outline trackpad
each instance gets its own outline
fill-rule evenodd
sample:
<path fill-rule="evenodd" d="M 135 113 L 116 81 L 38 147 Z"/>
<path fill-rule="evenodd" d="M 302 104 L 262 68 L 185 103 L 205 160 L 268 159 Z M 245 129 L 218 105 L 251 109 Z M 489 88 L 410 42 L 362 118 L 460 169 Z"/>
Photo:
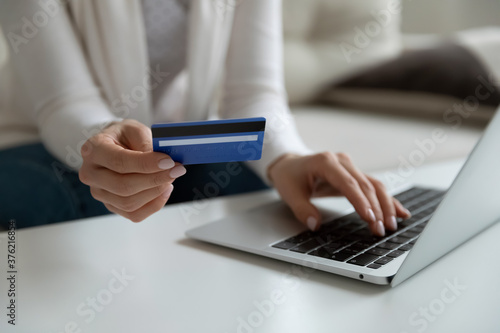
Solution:
<path fill-rule="evenodd" d="M 293 236 L 308 229 L 296 219 L 291 210 L 286 204 L 281 201 L 276 201 L 269 204 L 257 207 L 249 211 L 240 214 L 232 215 L 222 219 L 194 229 L 190 230 L 186 233 L 189 237 L 222 245 L 243 249 L 263 249 L 273 243 Z M 325 209 L 319 209 L 325 218 L 330 218 L 339 215 L 339 210 L 334 211 Z"/>

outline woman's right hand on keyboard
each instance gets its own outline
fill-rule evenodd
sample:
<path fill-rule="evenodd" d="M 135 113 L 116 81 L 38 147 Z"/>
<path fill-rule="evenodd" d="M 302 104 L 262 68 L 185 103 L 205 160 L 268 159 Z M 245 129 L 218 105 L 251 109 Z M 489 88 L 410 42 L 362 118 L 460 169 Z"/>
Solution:
<path fill-rule="evenodd" d="M 307 156 L 285 155 L 277 159 L 268 169 L 269 177 L 285 202 L 290 206 L 298 220 L 305 224 L 312 230 L 317 230 L 320 226 L 321 216 L 319 211 L 310 201 L 311 197 L 343 195 L 350 201 L 357 212 L 368 224 L 372 233 L 378 236 L 385 236 L 385 230 L 397 230 L 397 217 L 408 218 L 410 214 L 399 201 L 389 195 L 381 182 L 363 173 L 356 168 L 347 154 L 339 153 L 335 154 L 327 152 Z"/>

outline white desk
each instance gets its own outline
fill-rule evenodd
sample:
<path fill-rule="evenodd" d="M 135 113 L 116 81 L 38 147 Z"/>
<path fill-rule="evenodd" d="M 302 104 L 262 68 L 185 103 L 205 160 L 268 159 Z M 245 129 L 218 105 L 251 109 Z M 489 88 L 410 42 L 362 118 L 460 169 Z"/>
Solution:
<path fill-rule="evenodd" d="M 232 212 L 250 208 L 276 198 L 276 193 L 268 192 L 213 200 L 188 222 L 180 212 L 190 205 L 170 206 L 141 224 L 134 224 L 116 216 L 105 217 L 18 231 L 17 327 L 6 325 L 6 233 L 0 234 L 0 287 L 1 313 L 0 332 L 35 332 L 40 333 L 71 332 L 207 332 L 225 333 L 234 332 L 354 332 L 413 333 L 427 325 L 424 332 L 498 332 L 500 328 L 500 287 L 499 280 L 500 224 L 492 227 L 396 288 L 381 287 L 317 271 L 308 273 L 294 265 L 186 239 L 184 235 L 185 230 Z M 440 180 L 438 185 L 447 186 L 460 166 L 458 161 L 437 166 L 420 168 L 410 179 L 416 183 L 429 184 L 429 179 Z M 280 304 L 275 305 L 271 314 L 263 315 L 254 302 L 267 305 L 277 292 L 281 292 Z M 135 278 L 123 284 L 114 279 L 113 270 L 122 271 Z M 457 296 L 447 289 L 446 281 L 466 285 L 466 290 L 456 292 Z M 418 315 L 419 307 L 431 307 L 438 315 L 426 318 Z M 99 312 L 86 305 L 87 298 L 100 298 L 96 305 Z M 254 326 L 239 327 L 238 318 L 249 319 Z M 344 200 L 336 200 L 339 210 L 346 206 Z M 410 318 L 418 322 L 412 325 Z"/>

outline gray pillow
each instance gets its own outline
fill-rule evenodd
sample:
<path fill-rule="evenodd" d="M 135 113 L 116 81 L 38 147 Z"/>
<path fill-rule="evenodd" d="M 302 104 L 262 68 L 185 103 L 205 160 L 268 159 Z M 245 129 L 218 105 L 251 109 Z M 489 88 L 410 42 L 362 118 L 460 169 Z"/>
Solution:
<path fill-rule="evenodd" d="M 421 92 L 446 95 L 462 99 L 476 95 L 477 86 L 485 83 L 488 79 L 489 75 L 486 69 L 474 55 L 464 47 L 449 42 L 435 48 L 405 52 L 399 57 L 363 72 L 336 85 L 340 88 L 366 88 L 396 90 L 408 92 Z M 500 92 L 497 88 L 489 97 L 479 101 L 483 104 L 496 107 L 500 104 Z"/>

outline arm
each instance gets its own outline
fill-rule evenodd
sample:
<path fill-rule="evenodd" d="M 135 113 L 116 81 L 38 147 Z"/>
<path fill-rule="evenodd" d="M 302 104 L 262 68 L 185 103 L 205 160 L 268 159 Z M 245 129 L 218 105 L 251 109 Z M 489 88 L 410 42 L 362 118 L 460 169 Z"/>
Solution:
<path fill-rule="evenodd" d="M 11 39 L 11 61 L 24 88 L 23 93 L 31 106 L 31 112 L 28 116 L 36 122 L 44 145 L 59 159 L 75 169 L 79 169 L 81 181 L 90 186 L 92 195 L 98 200 L 103 202 L 109 210 L 137 222 L 142 220 L 164 206 L 173 189 L 172 181 L 185 173 L 184 166 L 176 165 L 167 155 L 152 152 L 151 132 L 148 127 L 134 120 L 121 120 L 114 115 L 109 105 L 102 95 L 100 87 L 94 79 L 84 55 L 84 50 L 74 30 L 66 6 L 58 7 L 56 12 L 48 18 L 47 24 L 37 28 L 30 38 L 23 37 L 22 27 L 24 23 L 42 10 L 37 0 L 3 0 L 0 4 L 0 21 L 5 34 Z M 22 43 L 12 43 L 14 36 L 21 36 Z"/>
<path fill-rule="evenodd" d="M 374 234 L 383 235 L 386 228 L 393 230 L 397 229 L 396 216 L 408 217 L 409 213 L 393 198 L 389 196 L 380 182 L 361 173 L 352 163 L 347 155 L 327 153 L 311 154 L 298 135 L 291 115 L 286 103 L 283 79 L 283 68 L 281 10 L 281 0 L 242 0 L 236 9 L 228 56 L 223 111 L 223 117 L 243 117 L 262 116 L 268 119 L 263 157 L 260 161 L 249 163 L 260 176 L 272 182 L 285 202 L 290 206 L 298 220 L 314 230 L 318 229 L 321 218 L 319 211 L 310 201 L 311 197 L 319 195 L 343 195 L 347 197 L 361 217 L 366 220 Z"/>
<path fill-rule="evenodd" d="M 311 152 L 305 145 L 297 132 L 293 118 L 288 108 L 283 75 L 282 27 L 281 16 L 281 0 L 261 0 L 249 1 L 243 0 L 237 2 L 233 27 L 227 59 L 222 114 L 222 118 L 239 118 L 261 116 L 267 119 L 264 150 L 262 160 L 248 163 L 250 167 L 260 175 L 263 180 L 268 181 L 266 174 L 268 165 L 274 160 L 285 153 L 307 154 Z"/>
<path fill-rule="evenodd" d="M 31 106 L 31 113 L 26 115 L 37 123 L 41 138 L 47 149 L 59 159 L 75 169 L 79 168 L 81 161 L 79 150 L 84 142 L 106 123 L 117 120 L 103 100 L 101 94 L 92 77 L 86 62 L 82 48 L 74 31 L 65 6 L 60 6 L 54 15 L 48 15 L 40 6 L 38 1 L 31 0 L 21 1 L 7 0 L 0 3 L 0 21 L 10 47 L 10 61 L 23 87 L 22 93 Z M 33 15 L 43 13 L 48 19 L 46 24 L 39 27 L 33 24 Z"/>

